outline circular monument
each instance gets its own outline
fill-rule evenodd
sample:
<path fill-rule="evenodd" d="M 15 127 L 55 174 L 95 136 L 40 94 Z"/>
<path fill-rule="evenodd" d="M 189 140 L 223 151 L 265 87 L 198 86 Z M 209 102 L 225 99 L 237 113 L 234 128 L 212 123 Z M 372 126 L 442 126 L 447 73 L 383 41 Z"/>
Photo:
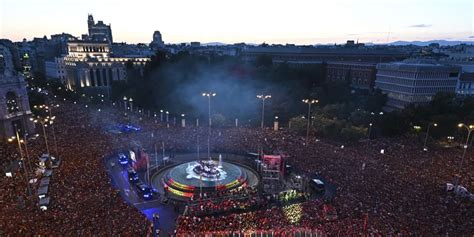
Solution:
<path fill-rule="evenodd" d="M 180 198 L 190 198 L 197 194 L 204 193 L 213 192 L 221 190 L 229 190 L 248 185 L 255 186 L 258 182 L 257 175 L 251 170 L 245 166 L 234 163 L 210 160 L 201 160 L 199 161 L 192 161 L 179 164 L 162 171 L 161 180 L 164 190 L 170 194 L 170 196 Z"/>

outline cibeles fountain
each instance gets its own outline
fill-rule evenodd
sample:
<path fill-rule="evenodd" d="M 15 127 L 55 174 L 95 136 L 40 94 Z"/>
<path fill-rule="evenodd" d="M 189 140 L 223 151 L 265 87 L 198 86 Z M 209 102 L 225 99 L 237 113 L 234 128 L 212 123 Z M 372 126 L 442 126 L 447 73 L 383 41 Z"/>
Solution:
<path fill-rule="evenodd" d="M 221 190 L 229 190 L 244 186 L 255 186 L 259 183 L 257 173 L 247 166 L 234 161 L 223 161 L 221 154 L 217 160 L 211 159 L 213 158 L 188 161 L 166 167 L 157 172 L 154 176 L 153 181 L 154 188 L 158 189 L 160 185 L 166 193 L 172 198 L 184 200 L 207 193 L 214 192 Z"/>

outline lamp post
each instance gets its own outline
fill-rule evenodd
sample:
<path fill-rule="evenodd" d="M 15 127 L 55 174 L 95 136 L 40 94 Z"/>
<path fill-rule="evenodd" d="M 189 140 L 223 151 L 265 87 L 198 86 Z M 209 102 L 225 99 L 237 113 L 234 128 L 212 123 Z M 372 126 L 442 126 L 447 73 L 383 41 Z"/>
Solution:
<path fill-rule="evenodd" d="M 425 152 L 428 151 L 427 146 L 426 148 L 427 140 L 429 135 L 430 127 L 432 126 L 436 127 L 438 126 L 437 123 L 429 123 L 427 129 L 427 131 L 424 142 L 423 149 Z"/>
<path fill-rule="evenodd" d="M 311 105 L 319 102 L 318 100 L 312 99 L 303 99 L 302 102 L 308 104 L 308 115 L 307 126 L 306 141 L 306 145 L 308 144 L 309 138 L 310 118 L 311 120 Z"/>
<path fill-rule="evenodd" d="M 373 124 L 371 123 L 369 123 L 368 133 L 368 137 L 369 141 L 371 137 L 371 133 Z"/>
<path fill-rule="evenodd" d="M 183 127 L 184 129 L 185 125 L 185 114 L 181 114 L 181 127 Z"/>
<path fill-rule="evenodd" d="M 127 103 L 128 99 L 125 95 L 123 98 L 124 104 L 124 109 L 127 110 Z"/>
<path fill-rule="evenodd" d="M 49 120 L 49 116 L 43 119 L 39 118 L 35 119 L 29 119 L 35 123 L 37 123 L 41 124 L 44 137 L 46 149 L 49 157 L 50 153 L 48 142 L 47 136 L 46 132 L 45 127 L 47 127 L 48 123 L 53 123 L 51 122 L 53 121 Z M 51 159 L 50 160 L 51 162 Z"/>
<path fill-rule="evenodd" d="M 459 176 L 461 173 L 463 163 L 466 153 L 468 147 L 468 143 L 471 133 L 474 129 L 474 125 L 469 125 L 469 126 L 462 123 L 458 124 L 459 125 L 457 126 L 461 128 L 463 127 L 467 129 L 468 131 L 468 133 L 464 147 L 463 147 L 464 149 L 460 165 L 459 170 Z"/>
<path fill-rule="evenodd" d="M 23 137 L 25 149 L 26 159 L 27 157 L 28 166 L 30 171 L 33 172 L 33 168 L 32 168 L 30 159 L 29 154 L 27 143 L 27 138 L 28 134 L 26 133 L 24 133 Z M 39 134 L 35 134 L 36 137 L 40 135 Z"/>
<path fill-rule="evenodd" d="M 262 111 L 261 126 L 262 130 L 264 127 L 264 115 L 265 101 L 266 99 L 270 99 L 271 97 L 271 95 L 257 95 L 257 98 L 261 100 L 262 100 Z"/>
<path fill-rule="evenodd" d="M 275 116 L 274 120 L 274 124 L 273 128 L 274 126 L 274 131 L 278 131 L 279 129 L 279 120 L 278 122 L 279 117 L 277 116 Z"/>
<path fill-rule="evenodd" d="M 31 195 L 31 191 L 28 178 L 28 171 L 27 171 L 25 159 L 24 159 L 22 150 L 21 145 L 21 143 L 25 141 L 21 140 L 20 139 L 20 138 L 17 126 L 15 125 L 15 135 L 17 135 L 13 137 L 8 139 L 9 142 L 13 142 L 16 138 L 19 150 L 20 158 L 22 162 L 22 165 L 24 169 L 25 175 L 25 179 L 27 187 L 27 194 L 28 196 Z"/>
<path fill-rule="evenodd" d="M 160 111 L 160 122 L 163 122 L 163 112 L 165 111 L 161 110 Z"/>
<path fill-rule="evenodd" d="M 371 137 L 372 128 L 374 125 L 374 121 L 373 117 L 370 117 L 369 129 L 368 134 L 368 138 L 370 141 Z M 373 112 L 370 113 L 371 116 L 375 116 L 377 114 Z M 378 115 L 382 116 L 384 114 L 383 112 L 379 112 Z"/>
<path fill-rule="evenodd" d="M 215 97 L 216 95 L 216 93 L 214 92 L 205 92 L 201 95 L 208 98 L 208 115 L 209 121 L 207 142 L 208 144 L 208 158 L 210 158 L 210 138 L 212 122 L 211 115 L 211 97 Z"/>
<path fill-rule="evenodd" d="M 133 99 L 131 98 L 129 98 L 130 107 L 130 111 L 133 112 Z"/>
<path fill-rule="evenodd" d="M 52 105 L 48 106 L 50 107 L 46 106 L 46 111 L 49 112 L 49 117 L 51 121 L 52 122 L 50 122 L 53 134 L 53 139 L 55 150 L 56 155 L 58 156 L 57 143 L 55 133 L 54 124 L 53 120 L 54 121 L 56 117 L 54 116 L 52 116 L 52 107 L 55 105 Z M 56 106 L 59 107 L 59 104 Z"/>
<path fill-rule="evenodd" d="M 202 97 L 203 96 L 208 98 L 208 112 L 209 124 L 209 128 L 210 128 L 212 124 L 211 113 L 211 97 L 215 97 L 216 95 L 216 93 L 212 92 L 206 92 L 202 93 Z"/>

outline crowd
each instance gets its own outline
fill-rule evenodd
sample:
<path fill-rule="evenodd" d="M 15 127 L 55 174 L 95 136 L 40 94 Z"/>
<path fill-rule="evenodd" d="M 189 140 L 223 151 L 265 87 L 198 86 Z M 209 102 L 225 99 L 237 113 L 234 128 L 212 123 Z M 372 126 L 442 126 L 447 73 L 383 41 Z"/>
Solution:
<path fill-rule="evenodd" d="M 331 202 L 337 212 L 337 219 L 332 221 L 325 219 L 321 201 L 309 200 L 303 203 L 217 216 L 180 216 L 177 221 L 177 233 L 220 231 L 260 230 L 264 231 L 308 231 L 332 236 L 369 234 L 392 235 L 439 235 L 468 236 L 474 233 L 474 205 L 471 201 L 453 196 L 444 190 L 445 184 L 452 181 L 453 175 L 457 174 L 462 153 L 461 148 L 442 148 L 430 143 L 428 152 L 423 151 L 421 142 L 415 137 L 381 138 L 349 145 L 313 138 L 309 144 L 304 144 L 304 138 L 286 130 L 277 131 L 238 127 L 240 128 L 213 128 L 210 137 L 210 151 L 233 153 L 255 152 L 262 149 L 268 154 L 288 154 L 287 161 L 303 174 L 320 174 L 337 187 L 336 195 Z M 207 127 L 189 126 L 185 128 L 166 124 L 144 114 L 124 114 L 123 108 L 101 105 L 101 111 L 96 107 L 62 102 L 54 113 L 57 118 L 56 133 L 58 145 L 57 155 L 63 159 L 50 185 L 50 194 L 53 198 L 50 209 L 43 213 L 34 204 L 34 198 L 25 195 L 25 182 L 19 174 L 12 178 L 2 177 L 0 185 L 4 191 L 0 193 L 0 230 L 8 233 L 49 235 L 59 233 L 97 235 L 122 233 L 138 235 L 146 231 L 145 217 L 137 210 L 123 202 L 110 183 L 102 163 L 102 157 L 135 141 L 149 149 L 164 142 L 167 153 L 186 151 L 194 152 L 199 148 L 202 152 L 207 150 Z M 469 148 L 461 174 L 461 184 L 470 191 L 474 190 L 474 149 Z M 131 122 L 142 127 L 142 132 L 116 135 L 106 132 L 103 128 L 111 124 Z M 2 162 L 17 158 L 15 147 L 11 144 L 2 146 Z M 37 156 L 44 151 L 44 143 L 41 137 L 29 144 L 31 156 Z M 212 201 L 194 211 L 207 210 L 217 204 Z M 223 202 L 227 207 L 241 204 Z"/>
<path fill-rule="evenodd" d="M 217 195 L 206 195 L 205 197 L 194 200 L 187 204 L 185 214 L 191 216 L 199 217 L 202 216 L 219 215 L 258 209 L 265 207 L 266 203 L 265 199 L 258 193 L 256 189 L 249 187 L 242 187 L 237 189 L 217 192 Z"/>
<path fill-rule="evenodd" d="M 23 169 L 19 169 L 11 178 L 3 176 L 0 181 L 0 214 L 0 234 L 27 236 L 34 235 L 115 235 L 119 234 L 132 235 L 142 235 L 148 231 L 148 223 L 144 215 L 136 209 L 124 202 L 117 192 L 111 185 L 103 164 L 103 157 L 114 149 L 110 140 L 105 134 L 101 133 L 96 124 L 91 123 L 89 110 L 82 105 L 67 103 L 60 103 L 60 106 L 52 111 L 56 118 L 54 125 L 57 142 L 57 149 L 52 141 L 52 132 L 51 127 L 47 129 L 50 150 L 53 156 L 59 157 L 62 161 L 60 167 L 54 170 L 49 187 L 48 196 L 52 197 L 49 208 L 44 212 L 37 207 L 38 197 L 35 192 L 38 184 L 32 184 L 32 195 L 27 195 Z M 33 169 L 42 153 L 46 153 L 45 143 L 42 136 L 28 142 L 28 150 Z M 2 164 L 19 158 L 18 147 L 13 144 L 3 144 L 0 159 Z M 29 172 L 30 178 L 33 178 L 33 172 Z"/>

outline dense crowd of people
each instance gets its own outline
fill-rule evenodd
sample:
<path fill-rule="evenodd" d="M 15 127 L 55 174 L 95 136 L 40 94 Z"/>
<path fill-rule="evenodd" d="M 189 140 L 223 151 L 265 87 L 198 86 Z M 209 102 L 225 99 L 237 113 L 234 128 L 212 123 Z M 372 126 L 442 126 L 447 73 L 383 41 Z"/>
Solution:
<path fill-rule="evenodd" d="M 474 204 L 470 201 L 445 192 L 444 187 L 458 172 L 462 148 L 443 148 L 431 143 L 429 151 L 425 152 L 418 138 L 413 136 L 374 139 L 351 144 L 338 144 L 319 138 L 314 138 L 306 145 L 304 138 L 285 129 L 279 131 L 241 127 L 237 128 L 213 128 L 210 137 L 210 151 L 236 153 L 256 152 L 262 148 L 266 154 L 288 154 L 287 160 L 302 174 L 320 174 L 337 187 L 336 195 L 331 202 L 337 212 L 337 220 L 328 221 L 325 217 L 322 201 L 314 200 L 289 205 L 224 215 L 211 216 L 184 215 L 177 219 L 177 233 L 220 231 L 260 230 L 265 231 L 307 231 L 335 236 L 356 234 L 407 235 L 445 235 L 462 236 L 474 234 Z M 127 113 L 126 117 L 122 108 L 107 105 L 87 106 L 65 102 L 60 102 L 60 107 L 52 113 L 58 118 L 55 124 L 57 143 L 57 152 L 52 147 L 50 152 L 64 160 L 56 171 L 50 185 L 51 206 L 45 213 L 35 206 L 35 196 L 28 196 L 25 191 L 26 185 L 20 169 L 12 178 L 4 177 L 0 180 L 0 186 L 4 191 L 0 193 L 0 230 L 6 233 L 16 233 L 21 235 L 38 234 L 48 235 L 60 233 L 79 234 L 121 234 L 141 235 L 147 230 L 147 220 L 138 210 L 124 202 L 112 187 L 102 162 L 104 156 L 135 142 L 149 149 L 164 142 L 167 153 L 182 152 L 195 152 L 199 147 L 202 152 L 206 150 L 208 132 L 207 127 L 188 126 L 184 128 L 163 122 L 148 114 Z M 474 189 L 474 150 L 469 148 L 460 174 L 461 184 L 471 191 Z M 122 134 L 108 133 L 105 128 L 114 124 L 131 122 L 142 127 L 142 132 Z M 4 144 L 1 149 L 1 162 L 17 159 L 18 148 L 11 144 Z M 45 145 L 41 136 L 28 144 L 32 160 L 43 152 Z M 211 210 L 216 203 L 211 201 L 192 211 Z M 219 207 L 232 207 L 243 203 L 223 203 Z"/>
<path fill-rule="evenodd" d="M 189 202 L 186 206 L 187 207 L 185 213 L 186 215 L 198 217 L 203 216 L 218 215 L 227 214 L 235 212 L 240 212 L 252 210 L 261 208 L 265 206 L 266 202 L 264 198 L 258 193 L 256 189 L 249 187 L 242 187 L 237 189 L 231 190 L 227 190 L 223 193 L 217 191 L 218 195 L 212 195 L 201 198 L 198 198 Z"/>
<path fill-rule="evenodd" d="M 60 167 L 54 170 L 49 187 L 48 196 L 52 197 L 49 208 L 45 211 L 40 210 L 38 206 L 38 196 L 36 195 L 37 183 L 31 185 L 33 195 L 27 195 L 23 169 L 19 169 L 11 178 L 3 176 L 0 181 L 1 190 L 0 195 L 0 230 L 0 234 L 29 236 L 27 235 L 115 235 L 119 234 L 132 235 L 142 235 L 148 231 L 148 223 L 144 215 L 135 208 L 125 203 L 116 190 L 111 185 L 103 164 L 103 156 L 113 151 L 113 147 L 109 138 L 98 130 L 96 125 L 91 123 L 89 110 L 82 105 L 67 103 L 63 103 L 52 111 L 57 119 L 54 124 L 57 143 L 57 149 L 54 145 L 51 127 L 47 130 L 49 142 L 49 149 L 53 156 L 59 157 L 62 161 Z M 28 141 L 28 150 L 33 169 L 37 164 L 39 156 L 46 151 L 45 144 L 42 135 L 36 139 Z M 11 160 L 19 159 L 18 147 L 13 144 L 3 144 L 1 152 L 1 164 Z M 32 172 L 29 172 L 30 178 L 34 178 Z"/>

